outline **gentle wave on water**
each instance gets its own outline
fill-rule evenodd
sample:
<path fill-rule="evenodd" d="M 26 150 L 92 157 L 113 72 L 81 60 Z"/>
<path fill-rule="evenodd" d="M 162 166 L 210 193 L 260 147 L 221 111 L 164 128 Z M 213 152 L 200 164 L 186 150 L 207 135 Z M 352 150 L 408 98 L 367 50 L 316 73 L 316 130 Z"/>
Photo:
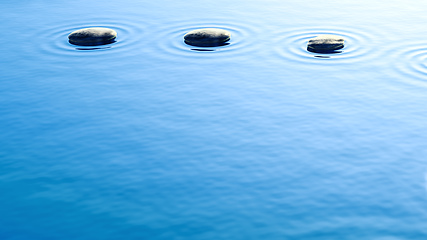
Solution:
<path fill-rule="evenodd" d="M 284 30 L 279 32 L 276 32 L 273 38 L 273 44 L 274 52 L 281 58 L 298 61 L 297 62 L 323 64 L 332 61 L 335 63 L 348 63 L 368 60 L 375 56 L 377 51 L 371 43 L 375 37 L 370 33 L 356 29 L 340 27 L 310 27 L 308 28 L 300 28 Z M 307 51 L 307 42 L 312 38 L 323 34 L 330 34 L 342 36 L 345 40 L 344 48 L 338 50 L 337 53 L 327 54 L 315 53 Z"/>
<path fill-rule="evenodd" d="M 389 51 L 391 54 L 392 63 L 389 63 L 395 66 L 394 69 L 401 75 L 400 80 L 407 84 L 421 86 L 426 87 L 427 79 L 427 42 L 409 42 L 405 41 L 405 45 L 392 45 L 394 51 Z"/>
<path fill-rule="evenodd" d="M 153 37 L 151 47 L 155 49 L 151 51 L 156 55 L 152 57 L 160 57 L 171 61 L 194 60 L 207 59 L 224 60 L 224 58 L 237 57 L 241 58 L 245 54 L 256 49 L 256 32 L 252 24 L 246 23 L 237 23 L 234 21 L 225 19 L 221 20 L 215 19 L 213 20 L 191 20 L 166 23 L 159 27 Z M 220 28 L 229 31 L 231 34 L 231 38 L 227 45 L 216 47 L 197 47 L 186 44 L 183 38 L 186 33 L 199 28 Z"/>
<path fill-rule="evenodd" d="M 0 202 L 0 239 L 138 239 L 161 240 L 266 239 L 271 240 L 294 239 L 396 239 L 425 240 L 427 235 L 426 149 L 427 115 L 423 103 L 427 101 L 424 86 L 427 79 L 427 47 L 421 34 L 424 7 L 397 18 L 385 5 L 372 6 L 372 1 L 332 4 L 316 1 L 303 2 L 261 1 L 214 2 L 140 1 L 109 2 L 76 0 L 47 4 L 30 2 L 5 4 L 17 11 L 5 11 L 3 31 L 5 37 L 1 95 L 2 142 L 0 168 L 0 189 L 3 195 Z M 117 41 L 111 44 L 93 47 L 81 47 L 70 44 L 67 37 L 72 31 L 87 27 L 108 27 L 118 32 Z M 184 43 L 184 35 L 192 29 L 215 27 L 231 31 L 229 45 L 218 47 L 194 47 Z M 308 39 L 321 34 L 336 34 L 346 38 L 345 47 L 335 54 L 317 54 L 306 51 Z"/>

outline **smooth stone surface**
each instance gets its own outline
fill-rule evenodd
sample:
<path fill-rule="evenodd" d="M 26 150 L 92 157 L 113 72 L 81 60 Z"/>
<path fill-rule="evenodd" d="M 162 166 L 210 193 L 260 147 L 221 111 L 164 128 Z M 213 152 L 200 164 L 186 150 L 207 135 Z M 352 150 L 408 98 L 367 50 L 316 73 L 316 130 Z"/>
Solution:
<path fill-rule="evenodd" d="M 324 34 L 326 35 L 321 35 L 311 39 L 308 42 L 307 49 L 308 51 L 317 52 L 332 52 L 336 50 L 340 49 L 344 47 L 344 38 L 343 38 L 339 36 L 335 35 Z"/>
<path fill-rule="evenodd" d="M 106 44 L 114 42 L 115 38 L 117 37 L 117 33 L 113 30 L 108 28 L 98 27 L 94 27 L 90 28 L 86 28 L 77 30 L 71 33 L 68 37 L 70 43 L 77 45 L 89 46 Z"/>
<path fill-rule="evenodd" d="M 225 45 L 227 41 L 229 41 L 231 36 L 230 32 L 227 31 L 222 29 L 214 28 L 205 28 L 203 29 L 198 29 L 188 32 L 184 37 L 185 43 L 195 46 L 218 46 Z"/>

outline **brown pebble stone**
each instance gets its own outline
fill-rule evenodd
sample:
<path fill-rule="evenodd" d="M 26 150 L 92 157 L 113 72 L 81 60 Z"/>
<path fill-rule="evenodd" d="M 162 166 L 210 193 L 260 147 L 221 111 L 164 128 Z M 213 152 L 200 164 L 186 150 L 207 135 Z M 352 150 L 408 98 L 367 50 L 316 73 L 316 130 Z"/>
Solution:
<path fill-rule="evenodd" d="M 114 42 L 115 38 L 117 37 L 117 33 L 113 30 L 108 28 L 98 27 L 93 27 L 91 28 L 86 28 L 77 30 L 71 33 L 68 37 L 70 43 L 77 45 L 81 45 L 85 46 L 87 45 L 91 46 L 96 45 L 101 45 L 110 43 Z"/>
<path fill-rule="evenodd" d="M 344 38 L 340 37 L 341 36 L 333 35 L 326 34 L 324 35 L 320 35 L 316 37 L 309 40 L 308 42 L 307 49 L 308 51 L 317 52 L 332 52 L 332 51 L 340 49 L 344 47 Z"/>
<path fill-rule="evenodd" d="M 223 45 L 228 41 L 229 41 L 231 36 L 230 32 L 227 31 L 222 29 L 214 28 L 206 28 L 202 29 L 199 29 L 188 32 L 184 37 L 185 43 L 195 46 L 207 46 L 205 47 L 214 46 L 218 46 Z"/>

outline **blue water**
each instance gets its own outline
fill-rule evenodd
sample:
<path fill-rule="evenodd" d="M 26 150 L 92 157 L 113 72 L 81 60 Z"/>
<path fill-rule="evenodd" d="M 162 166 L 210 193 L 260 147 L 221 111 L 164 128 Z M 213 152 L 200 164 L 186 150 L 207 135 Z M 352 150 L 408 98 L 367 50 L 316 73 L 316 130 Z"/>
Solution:
<path fill-rule="evenodd" d="M 0 240 L 88 239 L 206 240 L 361 239 L 390 240 L 427 240 L 427 36 L 425 32 L 427 4 L 420 1 L 314 1 L 243 0 L 231 1 L 81 1 L 17 1 L 0 1 L 0 81 Z M 202 27 L 219 27 L 232 32 L 230 45 L 200 51 L 182 42 L 185 32 Z M 94 49 L 68 44 L 67 35 L 77 29 L 95 26 L 113 28 L 118 34 L 117 42 Z M 325 55 L 306 52 L 307 39 L 326 33 L 341 35 L 347 40 L 342 53 Z"/>

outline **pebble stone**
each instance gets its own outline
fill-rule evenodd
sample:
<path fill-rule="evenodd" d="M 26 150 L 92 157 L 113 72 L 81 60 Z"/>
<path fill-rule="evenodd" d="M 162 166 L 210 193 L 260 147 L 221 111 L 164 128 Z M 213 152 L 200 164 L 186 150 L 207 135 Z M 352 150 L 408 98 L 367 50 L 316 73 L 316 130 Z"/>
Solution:
<path fill-rule="evenodd" d="M 344 38 L 341 37 L 336 35 L 324 34 L 326 35 L 320 35 L 316 37 L 309 40 L 308 42 L 307 49 L 308 51 L 317 52 L 332 52 L 336 50 L 340 49 L 344 47 Z"/>
<path fill-rule="evenodd" d="M 115 39 L 117 35 L 116 31 L 113 30 L 108 28 L 98 27 L 94 27 L 90 28 L 86 28 L 77 30 L 71 33 L 68 37 L 70 43 L 77 45 L 89 46 L 106 44 L 114 42 Z"/>
<path fill-rule="evenodd" d="M 195 46 L 207 47 L 216 46 L 220 46 L 226 44 L 226 42 L 230 40 L 231 34 L 227 31 L 222 29 L 214 28 L 205 28 L 203 29 L 198 29 L 191 31 L 184 35 L 184 39 L 187 44 Z"/>

